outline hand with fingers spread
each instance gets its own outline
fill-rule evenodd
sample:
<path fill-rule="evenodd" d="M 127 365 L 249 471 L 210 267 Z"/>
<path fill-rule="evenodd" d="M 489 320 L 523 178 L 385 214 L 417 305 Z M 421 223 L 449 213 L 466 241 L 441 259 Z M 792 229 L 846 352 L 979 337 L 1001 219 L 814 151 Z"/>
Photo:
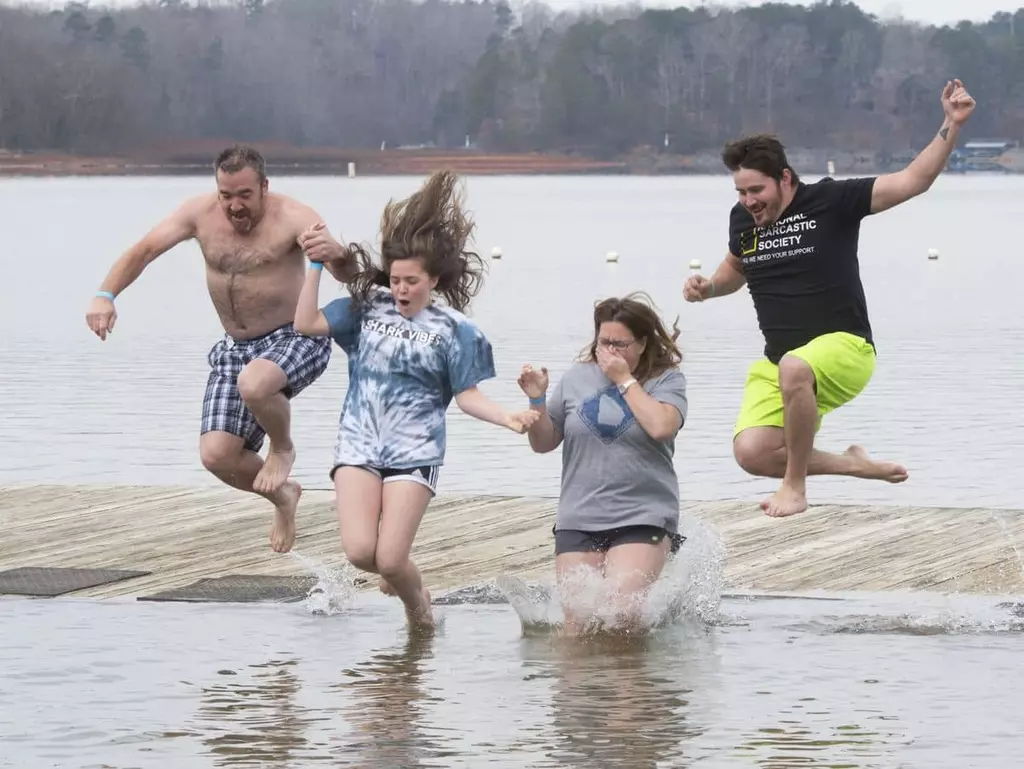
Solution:
<path fill-rule="evenodd" d="M 529 399 L 538 399 L 543 397 L 548 389 L 549 381 L 548 372 L 545 367 L 541 367 L 539 371 L 534 369 L 531 364 L 524 364 L 520 375 L 517 380 L 520 387 Z"/>
<path fill-rule="evenodd" d="M 967 91 L 962 82 L 958 78 L 946 83 L 942 93 L 941 100 L 944 112 L 951 122 L 959 126 L 964 124 L 973 112 L 976 104 L 973 98 Z"/>
<path fill-rule="evenodd" d="M 106 296 L 95 296 L 91 302 L 86 315 L 87 326 L 104 342 L 108 335 L 113 332 L 117 316 L 114 302 Z"/>

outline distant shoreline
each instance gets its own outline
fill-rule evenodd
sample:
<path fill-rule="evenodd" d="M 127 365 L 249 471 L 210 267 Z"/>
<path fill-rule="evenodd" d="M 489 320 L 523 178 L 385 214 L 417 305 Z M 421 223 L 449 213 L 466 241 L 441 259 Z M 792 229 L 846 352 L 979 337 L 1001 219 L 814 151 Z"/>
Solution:
<path fill-rule="evenodd" d="M 644 150 L 614 159 L 599 159 L 578 154 L 540 153 L 492 153 L 469 149 L 461 150 L 416 149 L 352 150 L 328 148 L 302 148 L 262 143 L 255 143 L 266 158 L 268 171 L 271 175 L 348 176 L 351 164 L 355 176 L 424 176 L 443 168 L 464 175 L 718 175 L 725 173 L 720 160 L 713 152 L 687 156 L 665 154 Z M 24 152 L 0 151 L 0 177 L 141 176 L 168 176 L 205 175 L 212 172 L 212 163 L 218 152 L 231 142 L 203 142 L 100 156 L 77 155 L 50 151 Z"/>
<path fill-rule="evenodd" d="M 599 159 L 580 154 L 528 152 L 518 153 L 493 153 L 472 149 L 447 150 L 420 148 L 409 149 L 351 150 L 332 148 L 306 148 L 268 143 L 255 143 L 265 157 L 270 175 L 319 176 L 347 176 L 351 169 L 356 177 L 377 176 L 424 176 L 444 168 L 461 175 L 621 175 L 626 176 L 723 175 L 725 171 L 716 152 L 707 151 L 691 155 L 672 155 L 645 148 L 614 159 Z M 0 150 L 0 177 L 149 176 L 173 176 L 206 175 L 212 172 L 213 159 L 229 142 L 204 141 L 100 156 L 71 154 L 50 151 L 22 152 Z M 830 173 L 837 176 L 882 174 L 896 169 L 866 156 L 796 148 L 790 152 L 792 164 L 807 174 Z M 988 171 L 1015 175 L 1024 172 L 1024 166 L 1013 157 L 1012 162 Z M 828 162 L 837 154 L 830 172 Z M 965 171 L 949 170 L 959 175 Z"/>

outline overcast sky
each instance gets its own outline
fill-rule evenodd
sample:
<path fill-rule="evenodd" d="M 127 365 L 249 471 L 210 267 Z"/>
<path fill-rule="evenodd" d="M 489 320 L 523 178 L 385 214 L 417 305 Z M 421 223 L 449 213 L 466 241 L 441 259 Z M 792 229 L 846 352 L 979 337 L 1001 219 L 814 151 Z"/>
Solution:
<path fill-rule="evenodd" d="M 1024 0 L 912 0 L 859 0 L 858 5 L 865 11 L 886 19 L 898 16 L 908 20 L 941 25 L 967 19 L 974 21 L 986 21 L 996 12 L 1016 10 L 1024 5 Z M 622 4 L 623 0 L 544 0 L 550 7 L 559 10 Z M 683 5 L 694 7 L 703 4 L 699 2 L 679 2 L 675 0 L 640 0 L 640 5 L 648 7 L 676 7 Z M 11 0 L 12 4 L 22 4 L 52 8 L 62 8 L 65 0 Z M 760 5 L 767 0 L 715 0 L 711 5 L 731 7 Z M 133 0 L 84 0 L 92 6 L 117 6 L 133 4 Z M 804 4 L 811 4 L 814 0 L 804 0 Z M 509 2 L 515 8 L 516 2 Z"/>

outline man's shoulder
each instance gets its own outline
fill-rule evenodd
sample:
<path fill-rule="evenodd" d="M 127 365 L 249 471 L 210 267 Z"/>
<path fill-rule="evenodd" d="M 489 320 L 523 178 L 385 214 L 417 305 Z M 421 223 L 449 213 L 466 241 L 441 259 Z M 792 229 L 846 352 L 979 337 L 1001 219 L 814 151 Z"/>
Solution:
<path fill-rule="evenodd" d="M 279 193 L 267 193 L 267 202 L 275 214 L 274 219 L 282 226 L 295 231 L 296 235 L 300 234 L 322 220 L 317 212 L 309 205 L 293 197 Z"/>
<path fill-rule="evenodd" d="M 218 197 L 217 193 L 202 193 L 187 198 L 180 204 L 178 210 L 180 214 L 186 217 L 191 218 L 197 221 L 205 217 L 219 212 Z"/>
<path fill-rule="evenodd" d="M 752 228 L 754 224 L 753 218 L 747 210 L 741 203 L 737 202 L 730 210 L 729 220 L 730 226 L 730 230 L 735 231 Z"/>
<path fill-rule="evenodd" d="M 285 216 L 305 216 L 314 213 L 312 207 L 294 197 L 280 193 L 272 192 L 267 192 L 267 202 L 276 207 L 279 213 Z"/>
<path fill-rule="evenodd" d="M 830 176 L 826 176 L 811 183 L 801 182 L 799 191 L 808 199 L 821 198 L 829 199 L 846 193 L 852 190 L 858 191 L 866 189 L 870 190 L 876 180 L 876 176 L 853 177 L 841 179 L 836 179 Z"/>

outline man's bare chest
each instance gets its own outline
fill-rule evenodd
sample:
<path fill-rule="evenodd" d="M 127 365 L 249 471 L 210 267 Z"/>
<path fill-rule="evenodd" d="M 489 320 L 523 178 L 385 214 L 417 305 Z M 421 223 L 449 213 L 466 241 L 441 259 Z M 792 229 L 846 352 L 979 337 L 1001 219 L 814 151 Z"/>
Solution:
<path fill-rule="evenodd" d="M 213 230 L 206 232 L 199 231 L 197 239 L 206 262 L 211 270 L 226 275 L 260 274 L 294 263 L 300 254 L 298 247 L 294 239 L 271 235 L 255 234 L 243 237 L 231 232 L 220 232 Z"/>

